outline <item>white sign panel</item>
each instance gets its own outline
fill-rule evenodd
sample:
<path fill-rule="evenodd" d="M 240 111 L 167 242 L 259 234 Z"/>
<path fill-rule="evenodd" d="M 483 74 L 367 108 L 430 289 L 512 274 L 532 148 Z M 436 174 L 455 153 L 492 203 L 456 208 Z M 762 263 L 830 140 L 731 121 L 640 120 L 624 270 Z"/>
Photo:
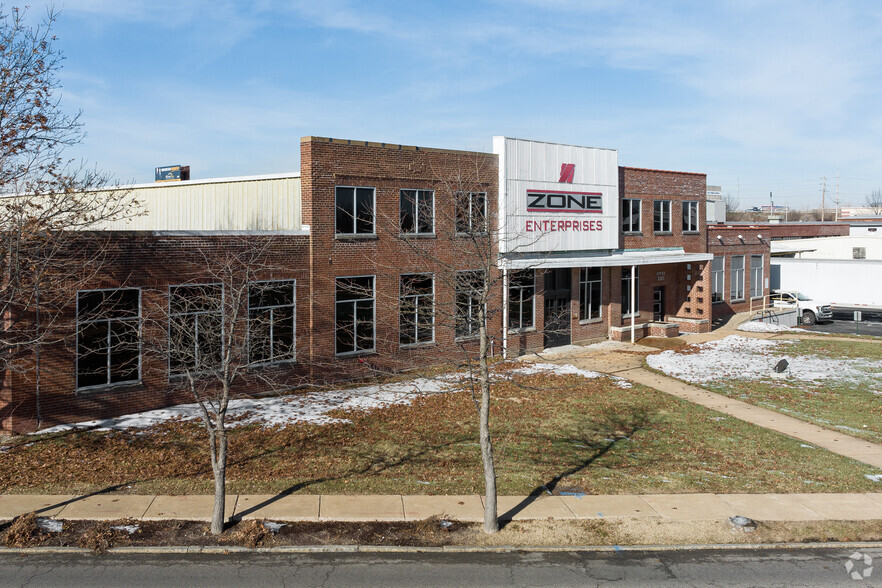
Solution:
<path fill-rule="evenodd" d="M 618 178 L 617 152 L 613 150 L 557 144 L 500 137 L 494 137 L 494 153 L 499 155 L 500 180 L 499 189 L 500 252 L 532 252 L 609 250 L 618 248 L 619 229 Z"/>

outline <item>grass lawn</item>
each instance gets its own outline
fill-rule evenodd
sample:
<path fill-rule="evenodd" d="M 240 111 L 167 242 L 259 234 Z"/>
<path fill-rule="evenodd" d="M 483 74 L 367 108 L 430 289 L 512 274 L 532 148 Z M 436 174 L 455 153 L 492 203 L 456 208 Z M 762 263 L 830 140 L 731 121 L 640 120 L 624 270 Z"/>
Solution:
<path fill-rule="evenodd" d="M 500 493 L 510 495 L 569 490 L 605 493 L 880 491 L 880 485 L 865 478 L 876 469 L 643 387 L 622 388 L 609 379 L 547 374 L 517 376 L 496 386 L 492 414 Z M 461 494 L 482 492 L 474 403 L 469 393 L 459 392 L 416 398 L 411 405 L 398 405 L 369 412 L 336 413 L 351 421 L 327 425 L 306 424 L 267 429 L 252 425 L 232 430 L 227 491 L 234 493 L 270 493 Z M 0 493 L 82 493 L 109 488 L 132 493 L 212 493 L 211 477 L 204 432 L 199 424 L 171 422 L 148 429 L 117 432 L 72 432 L 19 439 L 0 454 Z"/>
<path fill-rule="evenodd" d="M 865 377 L 825 377 L 810 381 L 793 379 L 775 380 L 768 378 L 758 380 L 741 380 L 737 378 L 700 384 L 710 390 L 832 429 L 877 443 L 882 443 L 882 379 L 875 374 L 882 374 L 882 340 L 864 342 L 803 339 L 781 345 L 775 352 L 783 356 L 822 358 L 821 363 L 827 360 L 857 360 L 856 369 Z"/>

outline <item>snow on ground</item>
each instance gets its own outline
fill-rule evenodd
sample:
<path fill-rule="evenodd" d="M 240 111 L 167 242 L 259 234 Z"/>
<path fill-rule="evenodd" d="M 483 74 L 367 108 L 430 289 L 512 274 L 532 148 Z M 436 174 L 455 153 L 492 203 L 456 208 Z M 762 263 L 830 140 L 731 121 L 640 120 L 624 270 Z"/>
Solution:
<path fill-rule="evenodd" d="M 766 378 L 780 359 L 789 361 L 788 378 L 800 381 L 815 381 L 822 380 L 882 383 L 882 373 L 868 373 L 868 369 L 878 369 L 880 363 L 862 359 L 836 359 L 813 356 L 789 356 L 778 351 L 779 346 L 792 341 L 771 341 L 731 335 L 723 339 L 693 346 L 698 352 L 681 354 L 671 350 L 647 357 L 648 365 L 676 378 L 695 383 L 709 382 L 727 379 L 747 379 L 756 380 Z"/>
<path fill-rule="evenodd" d="M 409 404 L 415 396 L 449 392 L 461 389 L 467 380 L 466 373 L 454 373 L 431 379 L 419 378 L 402 382 L 328 391 L 315 391 L 287 396 L 230 400 L 228 409 L 229 427 L 257 424 L 266 427 L 273 427 L 299 423 L 305 423 L 321 425 L 349 421 L 327 415 L 337 409 L 366 411 L 398 404 Z M 61 432 L 76 429 L 92 429 L 100 431 L 145 428 L 175 419 L 187 421 L 201 418 L 201 411 L 198 404 L 192 403 L 117 417 L 56 426 L 41 430 L 37 434 Z M 574 374 L 589 378 L 602 377 L 599 373 L 579 369 L 571 365 L 539 364 L 529 364 L 503 373 L 507 379 L 512 374 L 529 374 L 544 373 L 567 375 Z"/>
<path fill-rule="evenodd" d="M 738 327 L 738 331 L 761 333 L 786 332 L 804 332 L 804 330 L 777 324 L 765 323 L 758 321 L 750 321 L 744 323 Z"/>

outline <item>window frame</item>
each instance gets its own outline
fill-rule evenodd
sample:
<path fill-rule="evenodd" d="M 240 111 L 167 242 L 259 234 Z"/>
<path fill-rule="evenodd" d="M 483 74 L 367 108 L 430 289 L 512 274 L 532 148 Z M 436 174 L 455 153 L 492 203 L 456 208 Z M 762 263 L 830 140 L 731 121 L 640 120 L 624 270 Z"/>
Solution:
<path fill-rule="evenodd" d="M 621 229 L 624 234 L 638 234 L 642 233 L 642 200 L 634 198 L 624 198 L 622 201 L 622 210 Z M 630 228 L 625 228 L 625 219 L 624 210 L 627 202 L 629 203 L 631 216 Z M 634 228 L 634 206 L 636 203 L 636 231 Z"/>
<path fill-rule="evenodd" d="M 745 266 L 744 268 L 745 259 L 745 255 L 732 255 L 730 259 L 730 302 L 741 302 L 746 300 L 745 295 Z M 738 258 L 741 262 L 741 268 L 735 268 L 735 262 Z M 735 287 L 740 287 L 740 290 L 736 290 Z M 740 276 L 740 286 L 739 283 L 739 274 Z"/>
<path fill-rule="evenodd" d="M 672 200 L 668 199 L 666 200 L 653 200 L 653 233 L 660 234 L 672 233 Z"/>
<path fill-rule="evenodd" d="M 167 334 L 169 342 L 172 340 L 172 318 L 178 316 L 186 316 L 195 315 L 212 314 L 212 311 L 204 311 L 177 313 L 172 311 L 172 290 L 176 288 L 191 287 L 219 286 L 221 290 L 220 308 L 215 313 L 220 315 L 222 332 L 221 339 L 221 354 L 223 354 L 225 342 L 223 335 L 226 325 L 226 318 L 224 310 L 224 305 L 226 301 L 226 290 L 222 282 L 212 282 L 208 283 L 195 283 L 173 284 L 168 285 L 168 317 Z M 171 358 L 171 353 L 167 353 L 167 372 L 169 379 L 186 376 L 185 372 L 177 373 L 172 371 Z M 208 373 L 211 370 L 209 369 L 190 372 L 194 374 Z M 199 345 L 198 338 L 193 338 L 198 356 Z M 197 337 L 198 337 L 198 317 L 197 320 Z"/>
<path fill-rule="evenodd" d="M 603 306 L 602 302 L 603 292 L 602 288 L 603 282 L 603 268 L 599 267 L 580 267 L 579 284 L 579 311 L 580 323 L 601 322 L 603 318 Z M 597 283 L 597 317 L 591 317 L 590 307 L 594 302 L 593 291 L 593 284 Z M 588 279 L 588 273 L 592 270 L 597 270 L 598 275 L 596 280 Z M 589 308 L 587 316 L 585 311 L 586 303 Z"/>
<path fill-rule="evenodd" d="M 683 233 L 700 233 L 699 201 L 682 201 L 682 221 L 683 225 L 682 230 Z"/>
<path fill-rule="evenodd" d="M 635 289 L 634 312 L 626 312 L 626 308 L 630 309 L 630 304 L 625 305 L 626 297 L 630 303 L 630 277 L 626 277 L 625 272 L 627 271 L 630 275 L 631 266 L 622 266 L 621 284 L 622 288 L 621 299 L 621 317 L 624 318 L 638 317 L 640 313 L 639 302 L 639 289 L 640 279 L 639 272 L 640 266 L 634 266 Z"/>
<path fill-rule="evenodd" d="M 522 270 L 509 270 L 507 278 L 508 310 L 506 320 L 507 328 L 509 332 L 520 332 L 535 329 L 536 321 L 536 309 L 537 273 L 535 269 L 524 269 Z M 518 326 L 512 326 L 513 291 L 517 291 L 519 295 L 518 298 L 519 303 Z M 529 271 L 532 275 L 532 279 L 530 284 L 511 285 L 514 274 L 525 274 Z M 529 298 L 531 302 L 530 317 L 525 317 L 523 310 L 524 301 L 528 298 L 523 295 L 527 291 L 531 291 Z M 529 318 L 529 324 L 525 325 L 525 318 Z"/>
<path fill-rule="evenodd" d="M 711 298 L 712 304 L 721 303 L 725 301 L 726 290 L 725 285 L 726 256 L 714 256 L 711 262 Z M 716 273 L 720 279 L 720 289 L 718 293 L 715 289 L 716 283 L 715 285 Z M 713 264 L 717 259 L 721 260 L 719 269 L 715 271 Z M 719 299 L 715 299 L 716 294 L 719 294 Z"/>
<path fill-rule="evenodd" d="M 297 300 L 296 279 L 273 279 L 271 280 L 258 280 L 249 282 L 245 285 L 248 289 L 246 314 L 247 320 L 247 351 L 248 365 L 258 367 L 297 362 Z M 275 308 L 288 308 L 292 308 L 292 357 L 278 360 L 272 359 L 268 361 L 252 361 L 252 325 L 251 310 L 256 309 L 268 309 L 272 312 Z M 292 304 L 251 307 L 251 288 L 253 284 L 267 284 L 291 282 L 292 292 Z M 276 324 L 274 318 L 270 323 L 270 342 L 271 356 L 274 349 L 272 330 Z"/>
<path fill-rule="evenodd" d="M 78 290 L 76 294 L 75 313 L 75 370 L 74 375 L 76 392 L 106 389 L 140 384 L 142 379 L 143 345 L 141 329 L 142 325 L 142 287 L 121 287 L 119 288 L 109 288 Z M 86 324 L 103 323 L 107 324 L 107 339 L 106 382 L 101 384 L 92 384 L 85 386 L 79 386 L 80 372 L 80 333 L 81 325 Z M 110 340 L 111 334 L 110 325 L 111 321 L 137 321 L 138 362 L 136 379 L 116 382 L 110 382 L 111 374 L 111 353 L 112 347 Z M 122 290 L 134 290 L 138 292 L 137 317 L 113 318 L 99 318 L 81 321 L 80 316 L 80 295 L 88 293 L 121 291 Z"/>
<path fill-rule="evenodd" d="M 399 274 L 399 346 L 403 348 L 409 348 L 428 345 L 435 343 L 435 277 L 433 273 L 418 272 L 418 273 Z M 413 298 L 417 300 L 413 305 L 414 320 L 412 324 L 414 331 L 413 341 L 408 343 L 402 341 L 403 330 L 401 324 L 403 316 L 404 302 L 406 298 Z M 420 276 L 431 280 L 431 292 L 427 294 L 404 294 L 404 278 L 409 276 L 411 277 Z M 420 303 L 423 298 L 428 298 L 431 312 L 430 339 L 423 341 L 419 340 L 420 326 L 419 319 L 420 307 Z"/>
<path fill-rule="evenodd" d="M 852 247 L 852 259 L 866 259 L 866 247 Z"/>
<path fill-rule="evenodd" d="M 435 191 L 431 189 L 407 188 L 399 188 L 399 230 L 401 235 L 412 236 L 435 236 L 435 231 L 436 205 Z M 414 216 L 413 221 L 415 230 L 411 231 L 406 230 L 403 226 L 403 216 L 402 205 L 405 199 L 405 192 L 414 192 Z M 431 226 L 429 231 L 421 231 L 419 219 L 421 218 L 419 208 L 425 194 L 431 195 L 431 208 L 429 217 Z"/>
<path fill-rule="evenodd" d="M 489 231 L 488 204 L 487 191 L 457 191 L 454 195 L 454 227 L 456 236 L 486 235 Z M 474 204 L 475 196 L 483 196 L 483 227 L 476 231 L 474 227 L 476 219 L 474 211 Z M 460 230 L 461 226 L 460 220 L 461 202 L 464 194 L 468 196 L 469 207 L 467 219 L 468 221 L 468 230 L 464 231 Z"/>
<path fill-rule="evenodd" d="M 334 331 L 335 357 L 347 357 L 376 353 L 377 326 L 376 315 L 376 304 L 377 290 L 376 275 L 347 275 L 345 276 L 336 276 L 334 281 L 335 287 L 335 307 L 334 321 L 335 327 Z M 351 303 L 354 305 L 363 300 L 370 300 L 371 304 L 371 321 L 372 325 L 371 342 L 371 348 L 358 349 L 358 342 L 357 329 L 353 329 L 353 350 L 341 352 L 337 350 L 337 334 L 338 330 L 337 319 L 337 309 L 339 304 L 344 304 Z M 359 279 L 362 278 L 370 278 L 372 289 L 370 298 L 357 298 L 340 301 L 337 296 L 338 284 L 339 280 L 346 280 Z M 355 321 L 357 307 L 354 307 L 352 315 Z"/>
<path fill-rule="evenodd" d="M 762 298 L 764 290 L 763 284 L 764 274 L 764 256 L 762 255 L 750 254 L 750 275 L 751 279 L 750 284 L 750 292 L 749 292 L 751 299 L 755 299 Z M 760 263 L 758 267 L 754 266 L 754 262 L 758 258 Z M 754 270 L 758 270 L 758 276 L 756 271 Z"/>
<path fill-rule="evenodd" d="M 483 287 L 486 283 L 487 278 L 486 273 L 482 270 L 456 270 L 454 276 L 454 341 L 462 341 L 479 337 L 480 333 L 480 324 L 478 323 L 477 312 L 473 312 L 480 304 L 480 298 L 474 295 L 475 289 L 471 288 L 467 291 L 463 291 L 460 286 L 463 282 L 460 276 L 467 274 L 473 274 L 476 279 L 480 279 Z M 461 306 L 459 302 L 462 295 L 468 296 L 468 316 L 462 317 L 460 311 Z M 467 332 L 463 332 L 460 328 L 460 324 L 464 324 L 468 327 Z"/>
<path fill-rule="evenodd" d="M 340 185 L 335 185 L 335 204 L 334 208 L 335 216 L 335 237 L 340 238 L 365 238 L 376 237 L 377 205 L 377 191 L 376 187 L 364 186 Z M 337 201 L 338 196 L 337 192 L 341 189 L 349 189 L 353 190 L 353 207 L 352 214 L 353 232 L 339 232 L 339 223 L 338 214 L 342 210 Z M 358 204 L 358 190 L 370 190 L 372 194 L 371 223 L 371 230 L 368 232 L 362 232 L 358 231 L 358 212 L 357 208 Z"/>

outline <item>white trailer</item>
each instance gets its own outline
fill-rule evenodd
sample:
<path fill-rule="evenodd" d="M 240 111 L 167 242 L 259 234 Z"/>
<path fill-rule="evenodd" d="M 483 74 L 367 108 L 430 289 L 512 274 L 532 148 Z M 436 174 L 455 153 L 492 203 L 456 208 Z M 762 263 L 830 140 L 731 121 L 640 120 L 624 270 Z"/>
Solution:
<path fill-rule="evenodd" d="M 797 290 L 817 300 L 825 300 L 837 309 L 882 309 L 882 260 L 851 260 L 803 259 L 771 257 L 771 289 L 776 290 Z"/>

